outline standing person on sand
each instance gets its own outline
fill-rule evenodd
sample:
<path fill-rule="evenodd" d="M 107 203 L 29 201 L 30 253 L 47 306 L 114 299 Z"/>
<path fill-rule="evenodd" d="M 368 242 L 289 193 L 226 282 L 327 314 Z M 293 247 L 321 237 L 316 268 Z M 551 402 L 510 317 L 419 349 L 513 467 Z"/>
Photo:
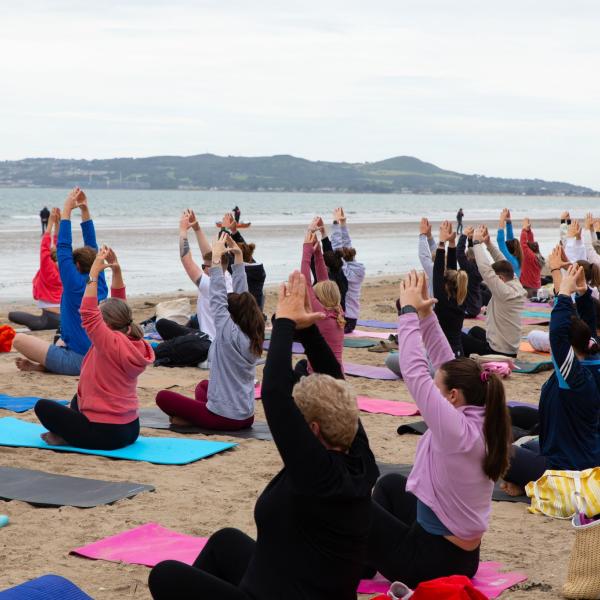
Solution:
<path fill-rule="evenodd" d="M 235 222 L 238 223 L 240 222 L 241 215 L 241 211 L 237 205 L 236 205 L 233 210 L 233 214 L 235 219 Z"/>
<path fill-rule="evenodd" d="M 50 215 L 50 212 L 46 206 L 44 206 L 42 210 L 41 210 L 39 214 L 41 222 L 42 231 L 42 235 L 44 234 L 47 228 Z"/>
<path fill-rule="evenodd" d="M 463 229 L 463 225 L 462 221 L 464 216 L 463 208 L 459 208 L 459 212 L 458 210 L 456 217 L 457 223 L 457 230 L 456 232 L 458 236 L 462 235 Z"/>

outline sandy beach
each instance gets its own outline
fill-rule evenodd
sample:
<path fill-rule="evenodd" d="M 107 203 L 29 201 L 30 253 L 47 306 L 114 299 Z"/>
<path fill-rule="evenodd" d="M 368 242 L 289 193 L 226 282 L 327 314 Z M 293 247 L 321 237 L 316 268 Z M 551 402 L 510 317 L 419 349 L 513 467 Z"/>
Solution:
<path fill-rule="evenodd" d="M 87 560 L 70 555 L 70 549 L 151 521 L 187 534 L 205 536 L 224 526 L 238 527 L 254 537 L 253 507 L 257 496 L 282 465 L 273 442 L 250 440 L 240 442 L 235 449 L 186 466 L 170 467 L 141 462 L 115 461 L 106 458 L 29 449 L 0 447 L 0 464 L 75 476 L 118 481 L 126 480 L 155 485 L 156 491 L 94 509 L 60 508 L 36 508 L 24 502 L 1 502 L 0 513 L 9 514 L 11 524 L 0 530 L 0 590 L 49 572 L 59 574 L 72 580 L 97 600 L 149 599 L 147 580 L 149 571 L 146 567 Z M 536 600 L 559 598 L 573 539 L 570 523 L 530 514 L 524 504 L 494 502 L 490 527 L 482 546 L 481 559 L 503 562 L 507 569 L 527 572 L 528 581 L 505 593 L 502 598 Z M 68 399 L 76 392 L 77 379 L 47 374 L 20 373 L 14 365 L 15 353 L 0 355 L 1 391 L 5 393 Z M 361 413 L 376 459 L 384 462 L 407 463 L 412 462 L 418 437 L 409 435 L 397 436 L 397 426 L 417 419 Z M 138 383 L 141 407 L 153 407 L 156 391 L 166 385 L 183 393 L 191 393 L 199 379 L 207 378 L 207 372 L 196 369 L 150 368 Z M 363 289 L 362 318 L 394 319 L 397 278 L 388 276 L 369 280 Z M 549 373 L 534 375 L 512 375 L 506 382 L 507 398 L 537 404 L 541 387 Z M 388 399 L 411 400 L 403 383 L 352 378 L 351 382 L 358 393 Z M 345 349 L 345 360 L 381 366 L 387 355 L 360 349 Z M 137 321 L 152 316 L 158 297 L 146 296 L 131 299 Z M 271 315 L 276 304 L 272 289 L 268 294 L 266 312 Z M 147 436 L 178 435 L 143 428 L 142 434 Z M 6 322 L 8 304 L 0 305 L 0 322 Z M 18 417 L 29 421 L 37 421 L 32 410 Z M 260 400 L 256 410 L 257 419 L 265 420 Z M 16 415 L 0 409 L 0 417 Z M 51 331 L 37 334 L 50 340 Z M 231 440 L 223 436 L 210 439 Z"/>

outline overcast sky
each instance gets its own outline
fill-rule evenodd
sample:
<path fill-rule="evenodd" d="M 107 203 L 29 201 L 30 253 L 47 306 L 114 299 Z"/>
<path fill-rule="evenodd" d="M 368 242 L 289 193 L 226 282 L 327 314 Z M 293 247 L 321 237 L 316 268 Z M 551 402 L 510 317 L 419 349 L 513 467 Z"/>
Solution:
<path fill-rule="evenodd" d="M 372 161 L 408 154 L 455 171 L 510 177 L 538 177 L 600 187 L 600 3 L 596 0 L 505 0 L 496 3 L 477 0 L 177 0 L 27 1 L 5 0 L 0 5 L 0 160 L 42 156 L 87 158 L 173 154 L 269 155 L 286 154 L 321 160 Z"/>

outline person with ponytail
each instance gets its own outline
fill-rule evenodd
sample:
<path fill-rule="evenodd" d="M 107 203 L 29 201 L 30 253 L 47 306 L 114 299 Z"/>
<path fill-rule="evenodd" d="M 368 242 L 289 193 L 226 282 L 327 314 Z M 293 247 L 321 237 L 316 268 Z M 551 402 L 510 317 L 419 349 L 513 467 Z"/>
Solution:
<path fill-rule="evenodd" d="M 537 296 L 537 292 L 541 285 L 541 274 L 542 266 L 538 258 L 539 252 L 539 246 L 535 241 L 533 232 L 531 228 L 531 222 L 529 218 L 524 218 L 520 238 L 520 242 L 522 253 L 522 268 L 520 278 L 521 283 L 529 298 Z"/>
<path fill-rule="evenodd" d="M 408 479 L 398 473 L 379 478 L 373 493 L 372 523 L 366 562 L 373 573 L 375 569 L 391 581 L 401 581 L 414 589 L 422 581 L 450 575 L 474 576 L 478 568 L 481 541 L 488 527 L 494 484 L 504 473 L 508 465 L 510 437 L 510 421 L 506 405 L 504 386 L 499 377 L 466 357 L 455 358 L 433 310 L 435 300 L 428 297 L 426 277 L 413 271 L 400 285 L 400 314 L 398 322 L 399 362 L 405 383 L 428 427 L 418 444 L 413 468 Z M 426 354 L 436 371 L 432 378 Z"/>
<path fill-rule="evenodd" d="M 558 292 L 550 323 L 550 342 L 554 371 L 541 390 L 539 409 L 539 442 L 530 442 L 521 447 L 514 446 L 509 471 L 505 474 L 503 488 L 511 495 L 522 495 L 528 482 L 537 480 L 547 469 L 558 470 L 582 470 L 600 466 L 600 348 L 596 334 L 596 314 L 582 265 L 562 265 L 568 268 L 563 276 L 559 267 L 553 268 L 554 285 Z M 561 251 L 558 246 L 552 254 L 559 256 Z M 571 298 L 575 293 L 575 304 Z"/>
<path fill-rule="evenodd" d="M 497 243 L 500 251 L 513 267 L 514 272 L 517 278 L 520 278 L 523 259 L 523 251 L 520 242 L 514 238 L 510 209 L 504 208 L 501 213 L 497 235 Z M 505 233 L 505 226 L 506 228 L 506 236 Z"/>
<path fill-rule="evenodd" d="M 126 301 L 126 295 L 120 266 L 113 250 L 104 246 L 98 253 L 91 267 L 80 310 L 82 325 L 92 344 L 83 360 L 77 393 L 68 408 L 51 400 L 40 399 L 33 408 L 41 424 L 49 431 L 41 436 L 50 445 L 68 445 L 89 449 L 113 450 L 127 446 L 135 442 L 139 434 L 137 383 L 138 377 L 154 360 L 154 351 L 144 339 L 142 329 L 133 322 L 132 311 Z M 98 305 L 98 284 L 101 274 L 108 267 L 113 273 L 111 297 Z"/>
<path fill-rule="evenodd" d="M 315 312 L 325 313 L 326 318 L 318 322 L 317 326 L 343 369 L 343 350 L 345 319 L 343 310 L 341 306 L 341 296 L 337 284 L 329 279 L 320 244 L 317 239 L 315 233 L 309 228 L 305 236 L 301 266 L 301 271 L 307 281 L 310 282 L 311 270 L 311 259 L 314 255 L 315 274 L 317 282 L 313 287 L 307 282 L 307 289 L 312 309 Z M 312 372 L 310 364 L 300 360 L 297 366 L 297 373 L 305 374 Z"/>
<path fill-rule="evenodd" d="M 264 341 L 265 321 L 262 312 L 253 295 L 249 293 L 242 251 L 229 234 L 222 232 L 212 247 L 212 266 L 209 273 L 210 281 L 210 305 L 216 332 L 209 351 L 210 381 L 203 380 L 197 385 L 194 399 L 163 389 L 156 395 L 156 404 L 169 416 L 172 423 L 181 426 L 193 425 L 203 428 L 217 430 L 239 430 L 251 427 L 254 420 L 256 362 L 261 355 Z M 232 270 L 233 293 L 227 294 L 225 274 L 222 267 L 222 259 L 229 253 L 234 255 Z"/>
<path fill-rule="evenodd" d="M 452 226 L 449 221 L 445 221 L 440 225 L 439 236 L 439 241 L 435 257 L 433 271 L 433 289 L 436 300 L 435 311 L 441 327 L 456 357 L 463 355 L 461 337 L 465 313 L 464 304 L 467 296 L 469 276 L 465 270 L 457 271 L 456 233 L 452 231 Z M 449 246 L 446 257 L 446 242 Z"/>

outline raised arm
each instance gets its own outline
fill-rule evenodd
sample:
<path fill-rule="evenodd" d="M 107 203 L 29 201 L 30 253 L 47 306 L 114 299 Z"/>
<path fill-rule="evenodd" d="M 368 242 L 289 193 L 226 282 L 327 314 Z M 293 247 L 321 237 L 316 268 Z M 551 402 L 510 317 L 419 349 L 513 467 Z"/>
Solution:
<path fill-rule="evenodd" d="M 316 238 L 310 231 L 308 231 L 303 246 L 303 251 L 301 265 L 301 272 L 307 283 L 307 291 L 313 310 L 320 311 L 324 310 L 323 306 L 316 296 L 313 288 L 310 284 L 311 266 L 311 259 L 313 255 Z M 317 267 L 318 260 L 315 255 L 315 267 Z M 319 273 L 317 269 L 317 277 Z"/>
<path fill-rule="evenodd" d="M 248 292 L 247 276 L 243 260 L 243 255 L 241 250 L 237 244 L 230 235 L 225 235 L 225 241 L 227 249 L 233 255 L 234 261 L 232 267 L 232 284 L 233 292 L 238 293 Z"/>
<path fill-rule="evenodd" d="M 484 244 L 485 235 L 485 228 L 479 227 L 475 230 L 474 237 L 474 245 L 473 247 L 477 266 L 482 278 L 492 293 L 499 299 L 511 294 L 512 292 L 508 285 L 496 274 L 491 265 L 487 256 Z M 502 254 L 501 257 L 498 261 L 503 259 Z M 493 245 L 489 244 L 488 249 Z"/>
<path fill-rule="evenodd" d="M 432 234 L 432 227 L 428 219 L 422 217 L 420 223 L 420 230 L 418 246 L 418 255 L 420 263 L 428 278 L 432 281 L 433 273 L 433 262 L 432 255 L 436 250 L 436 244 Z"/>
<path fill-rule="evenodd" d="M 457 261 L 460 268 L 464 270 L 468 270 L 469 262 L 466 254 L 467 234 L 462 234 L 459 238 L 456 250 Z"/>
<path fill-rule="evenodd" d="M 60 223 L 57 244 L 57 260 L 61 279 L 64 287 L 68 289 L 69 285 L 73 283 L 77 280 L 79 273 L 73 260 L 71 213 L 74 207 L 74 200 L 77 193 L 77 187 L 68 194 L 65 202 Z"/>
<path fill-rule="evenodd" d="M 567 238 L 565 246 L 565 252 L 570 262 L 575 262 L 579 260 L 587 260 L 586 250 L 582 239 L 582 232 L 578 221 L 574 219 L 568 227 Z"/>
<path fill-rule="evenodd" d="M 585 221 L 585 232 L 583 233 L 583 237 L 587 260 L 591 263 L 600 265 L 600 256 L 596 251 L 592 243 L 596 240 L 596 235 L 593 214 L 587 213 Z"/>
<path fill-rule="evenodd" d="M 335 250 L 345 247 L 352 247 L 352 243 L 349 234 L 346 223 L 347 223 L 344 211 L 342 207 L 335 208 L 333 213 L 334 221 L 332 227 L 332 231 L 331 240 L 334 251 Z"/>
<path fill-rule="evenodd" d="M 204 232 L 193 210 L 187 208 L 188 222 L 189 226 L 193 229 L 200 251 L 202 258 L 211 251 L 211 245 Z"/>
<path fill-rule="evenodd" d="M 188 237 L 188 231 L 190 227 L 190 215 L 189 211 L 185 211 L 180 218 L 179 229 L 179 250 L 181 262 L 188 276 L 193 283 L 198 286 L 203 273 L 201 267 L 193 260 Z M 204 255 L 210 251 L 210 245 L 205 246 L 206 251 L 202 251 L 203 245 L 199 242 L 201 251 Z"/>

